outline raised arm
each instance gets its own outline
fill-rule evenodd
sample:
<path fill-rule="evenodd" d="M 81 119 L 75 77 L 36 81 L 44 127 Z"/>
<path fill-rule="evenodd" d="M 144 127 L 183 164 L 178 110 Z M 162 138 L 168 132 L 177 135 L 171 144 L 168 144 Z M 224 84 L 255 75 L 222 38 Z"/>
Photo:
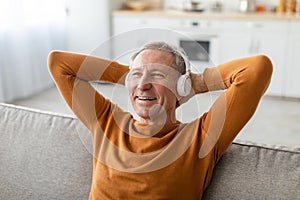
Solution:
<path fill-rule="evenodd" d="M 202 145 L 199 153 L 199 157 L 205 157 L 214 147 L 216 151 L 217 159 L 221 156 L 232 142 L 236 136 L 249 120 L 254 113 L 260 100 L 267 88 L 270 82 L 272 73 L 272 64 L 268 57 L 261 55 L 240 59 L 225 63 L 214 68 L 207 68 L 202 75 L 194 75 L 193 84 L 196 93 L 226 89 L 226 90 L 216 101 L 205 115 L 201 118 L 202 139 Z"/>
<path fill-rule="evenodd" d="M 95 57 L 85 55 L 66 52 L 54 51 L 49 54 L 48 63 L 49 70 L 58 88 L 68 105 L 80 120 L 89 128 L 91 123 L 95 122 L 98 116 L 109 106 L 110 102 L 101 95 L 90 85 L 89 81 L 100 81 L 98 80 L 114 83 L 124 84 L 124 76 L 128 71 L 128 67 L 111 61 Z"/>

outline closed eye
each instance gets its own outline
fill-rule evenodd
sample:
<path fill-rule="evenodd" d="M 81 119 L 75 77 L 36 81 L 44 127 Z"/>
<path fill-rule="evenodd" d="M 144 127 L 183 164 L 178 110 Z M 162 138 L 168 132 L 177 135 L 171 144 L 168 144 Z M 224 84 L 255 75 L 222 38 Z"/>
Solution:
<path fill-rule="evenodd" d="M 137 71 L 136 71 L 132 73 L 131 72 L 131 77 L 141 77 L 142 75 L 142 73 Z"/>
<path fill-rule="evenodd" d="M 165 75 L 161 73 L 152 73 L 151 76 L 155 78 L 165 78 Z"/>

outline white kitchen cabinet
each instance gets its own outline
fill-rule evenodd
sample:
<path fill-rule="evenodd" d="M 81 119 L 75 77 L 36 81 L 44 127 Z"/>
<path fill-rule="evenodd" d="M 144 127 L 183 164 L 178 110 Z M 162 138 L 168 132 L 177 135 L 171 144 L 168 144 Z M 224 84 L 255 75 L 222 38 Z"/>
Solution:
<path fill-rule="evenodd" d="M 285 76 L 286 84 L 286 89 L 284 95 L 284 96 L 300 98 L 300 64 L 299 60 L 300 56 L 300 22 L 298 21 L 294 21 L 289 23 L 289 34 L 287 52 L 287 61 L 285 66 L 286 70 L 286 78 Z"/>
<path fill-rule="evenodd" d="M 113 17 L 113 22 L 112 20 L 113 28 L 113 35 L 128 31 L 140 28 L 165 28 L 168 24 L 169 26 L 171 20 L 169 20 L 165 18 L 152 17 L 142 16 L 138 17 L 132 16 L 125 16 L 121 15 L 123 16 L 117 16 Z"/>
<path fill-rule="evenodd" d="M 221 62 L 224 62 L 229 61 L 236 58 L 248 56 L 250 54 L 251 40 L 251 35 L 245 26 L 243 21 L 225 21 L 224 24 L 224 28 L 223 33 L 221 36 Z"/>
<path fill-rule="evenodd" d="M 221 59 L 223 62 L 237 58 L 241 57 L 245 57 L 254 55 L 261 54 L 267 55 L 272 61 L 273 65 L 273 74 L 272 78 L 271 83 L 266 93 L 269 95 L 280 96 L 284 95 L 285 91 L 285 81 L 284 77 L 285 73 L 287 41 L 288 25 L 287 21 L 271 21 L 255 20 L 251 21 L 247 20 L 235 20 L 224 22 L 224 30 L 223 34 L 221 38 Z"/>

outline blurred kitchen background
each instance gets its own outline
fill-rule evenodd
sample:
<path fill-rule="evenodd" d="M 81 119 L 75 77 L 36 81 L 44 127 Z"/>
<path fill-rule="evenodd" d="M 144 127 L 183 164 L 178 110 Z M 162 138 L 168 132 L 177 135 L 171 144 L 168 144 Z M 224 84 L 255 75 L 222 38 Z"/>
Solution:
<path fill-rule="evenodd" d="M 0 0 L 0 102 L 9 103 L 41 110 L 72 115 L 71 111 L 66 105 L 55 87 L 47 68 L 47 55 L 52 50 L 65 50 L 108 58 L 126 64 L 132 52 L 147 42 L 157 40 L 163 40 L 180 46 L 186 50 L 191 60 L 194 71 L 200 72 L 206 67 L 210 67 L 236 58 L 260 54 L 266 54 L 271 58 L 274 65 L 274 72 L 271 84 L 253 118 L 243 130 L 237 139 L 273 145 L 280 145 L 300 148 L 300 68 L 299 64 L 300 50 L 300 1 L 292 0 L 185 0 L 69 0 Z M 205 112 L 219 93 L 215 92 L 203 95 L 188 103 L 178 110 L 178 117 L 183 121 L 189 121 L 198 116 L 200 112 Z M 116 88 L 104 83 L 98 90 L 111 98 L 122 107 L 128 107 L 126 91 L 121 87 Z"/>

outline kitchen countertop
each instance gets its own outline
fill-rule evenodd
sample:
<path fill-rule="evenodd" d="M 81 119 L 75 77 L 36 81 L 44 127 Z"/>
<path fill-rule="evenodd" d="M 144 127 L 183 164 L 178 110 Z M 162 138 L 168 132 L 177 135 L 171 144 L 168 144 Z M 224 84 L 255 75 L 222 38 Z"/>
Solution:
<path fill-rule="evenodd" d="M 156 17 L 160 17 L 179 18 L 212 19 L 235 19 L 258 20 L 295 20 L 300 21 L 300 14 L 283 14 L 267 12 L 261 13 L 250 13 L 228 12 L 211 12 L 207 11 L 201 12 L 195 12 L 175 10 L 148 10 L 142 11 L 122 10 L 116 10 L 111 13 L 115 16 L 120 16 L 124 15 L 129 16 L 135 16 Z"/>

